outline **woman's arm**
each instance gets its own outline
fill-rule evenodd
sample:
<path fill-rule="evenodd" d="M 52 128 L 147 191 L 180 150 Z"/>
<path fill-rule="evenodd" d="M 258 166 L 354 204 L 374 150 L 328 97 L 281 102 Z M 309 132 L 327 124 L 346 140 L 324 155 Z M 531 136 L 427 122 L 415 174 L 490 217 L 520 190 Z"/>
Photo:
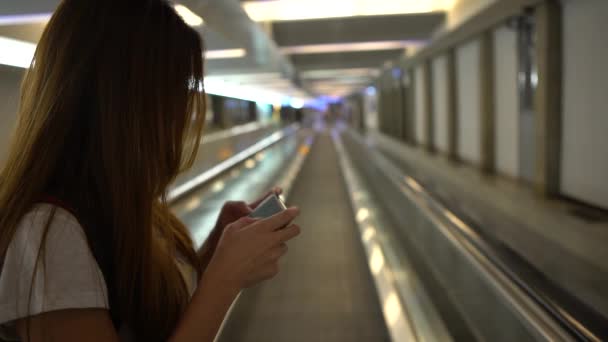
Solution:
<path fill-rule="evenodd" d="M 292 221 L 299 213 L 297 209 L 291 208 L 268 219 L 258 220 L 245 217 L 229 225 L 223 232 L 211 262 L 199 281 L 199 285 L 171 338 L 171 342 L 213 341 L 230 306 L 241 289 L 252 286 L 277 274 L 279 258 L 286 253 L 285 242 L 297 236 L 300 231 L 299 226 L 292 224 L 282 230 L 276 230 Z M 112 323 L 108 310 L 104 309 L 68 309 L 48 312 L 17 321 L 17 331 L 22 341 L 35 342 L 58 341 L 70 342 L 74 341 L 113 342 L 119 341 L 118 335 Z"/>
<path fill-rule="evenodd" d="M 213 341 L 230 307 L 240 290 L 221 281 L 219 275 L 210 275 L 208 270 L 202 277 L 189 305 L 172 337 L 169 341 L 173 342 L 200 341 Z"/>
<path fill-rule="evenodd" d="M 118 342 L 119 338 L 111 320 L 109 313 L 106 309 L 69 309 L 49 312 L 33 316 L 28 319 L 21 319 L 17 321 L 17 332 L 21 341 L 40 342 L 54 341 L 75 342 L 87 341 L 96 342 Z M 189 306 L 173 336 L 169 341 L 176 342 L 203 341 L 213 341 L 230 306 L 238 294 L 238 290 L 232 289 L 213 279 L 221 279 L 214 276 L 209 279 L 203 276 L 199 287 L 195 293 Z"/>
<path fill-rule="evenodd" d="M 112 322 L 109 313 L 106 309 L 68 309 L 48 312 L 33 316 L 28 319 L 21 319 L 16 322 L 17 332 L 21 341 L 41 342 L 50 341 L 81 342 L 79 341 L 106 342 L 117 342 L 119 339 Z"/>
<path fill-rule="evenodd" d="M 260 282 L 271 278 L 278 273 L 278 259 L 285 254 L 287 250 L 285 243 L 299 234 L 300 228 L 293 224 L 281 230 L 276 230 L 288 224 L 298 215 L 299 211 L 295 208 L 291 208 L 268 219 L 258 220 L 247 217 L 242 218 L 227 226 L 223 232 L 211 261 L 202 276 L 197 289 L 173 336 L 170 341 L 174 342 L 189 341 L 213 341 L 229 308 L 241 289 L 252 286 Z"/>
<path fill-rule="evenodd" d="M 30 317 L 29 322 L 25 319 L 17 320 L 17 329 L 18 335 L 22 341 L 39 342 L 55 341 L 76 342 L 86 341 L 97 342 L 118 342 L 119 339 L 109 315 L 107 309 L 71 309 L 48 312 Z M 238 294 L 238 290 L 228 287 L 212 279 L 221 279 L 217 277 L 212 277 L 208 280 L 204 275 L 199 287 L 195 293 L 190 304 L 173 336 L 170 341 L 175 342 L 198 341 L 213 341 L 230 306 Z"/>

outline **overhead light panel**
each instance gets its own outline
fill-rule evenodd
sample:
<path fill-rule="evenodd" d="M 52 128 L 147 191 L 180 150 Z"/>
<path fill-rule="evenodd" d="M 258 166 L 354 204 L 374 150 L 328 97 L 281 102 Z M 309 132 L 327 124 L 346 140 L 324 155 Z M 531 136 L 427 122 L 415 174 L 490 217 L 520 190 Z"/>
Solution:
<path fill-rule="evenodd" d="M 16 25 L 31 24 L 42 23 L 46 24 L 50 19 L 53 13 L 42 13 L 38 14 L 30 14 L 8 15 L 0 15 L 0 26 L 11 25 Z"/>
<path fill-rule="evenodd" d="M 405 14 L 418 13 L 427 13 L 437 11 L 443 11 L 450 10 L 455 0 L 359 0 L 355 1 L 351 0 L 277 0 L 273 1 L 246 1 L 242 2 L 242 6 L 252 20 L 257 21 L 276 21 L 299 20 L 376 15 Z"/>
<path fill-rule="evenodd" d="M 342 77 L 374 77 L 378 76 L 380 72 L 376 69 L 370 68 L 347 68 L 343 69 L 328 69 L 314 70 L 304 71 L 300 73 L 300 76 L 305 79 L 327 78 Z"/>
<path fill-rule="evenodd" d="M 255 73 L 233 74 L 227 74 L 219 76 L 210 76 L 213 77 L 219 77 L 225 80 L 244 81 L 255 81 L 273 79 L 277 79 L 282 78 L 281 73 L 277 72 L 264 72 L 260 73 Z"/>
<path fill-rule="evenodd" d="M 367 51 L 392 50 L 401 49 L 405 49 L 410 47 L 423 45 L 425 43 L 421 41 L 379 41 L 377 42 L 347 43 L 326 44 L 308 45 L 293 46 L 281 47 L 280 50 L 285 54 L 310 54 L 329 53 L 344 52 Z"/>
<path fill-rule="evenodd" d="M 290 100 L 290 106 L 296 109 L 301 109 L 305 104 L 305 103 L 302 99 L 294 98 Z"/>
<path fill-rule="evenodd" d="M 210 50 L 205 52 L 205 58 L 208 59 L 222 59 L 241 58 L 245 56 L 247 54 L 245 49 L 226 49 L 222 50 Z"/>
<path fill-rule="evenodd" d="M 313 86 L 320 85 L 326 85 L 339 86 L 348 85 L 353 86 L 370 83 L 370 79 L 362 78 L 355 79 L 353 78 L 337 78 L 333 79 L 329 79 L 320 81 L 312 82 L 308 83 Z"/>
<path fill-rule="evenodd" d="M 178 4 L 177 3 L 174 7 L 175 10 L 186 23 L 187 24 L 194 27 L 201 26 L 204 22 L 202 18 L 193 12 L 188 8 L 185 6 Z"/>
<path fill-rule="evenodd" d="M 0 37 L 0 64 L 23 68 L 28 68 L 30 65 L 36 50 L 36 45 L 32 43 L 4 37 Z"/>

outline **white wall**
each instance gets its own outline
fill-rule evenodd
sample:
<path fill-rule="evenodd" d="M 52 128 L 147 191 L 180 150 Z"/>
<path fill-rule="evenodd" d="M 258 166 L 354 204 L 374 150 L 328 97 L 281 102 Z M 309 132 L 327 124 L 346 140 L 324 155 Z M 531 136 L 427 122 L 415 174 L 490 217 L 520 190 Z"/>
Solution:
<path fill-rule="evenodd" d="M 498 172 L 516 178 L 519 176 L 519 110 L 517 76 L 518 70 L 517 43 L 517 34 L 515 30 L 507 27 L 501 27 L 494 31 L 494 51 L 495 61 L 494 65 L 495 104 L 496 160 L 496 167 Z"/>
<path fill-rule="evenodd" d="M 457 129 L 458 141 L 458 154 L 461 159 L 477 164 L 481 161 L 480 121 L 481 115 L 479 94 L 480 94 L 480 42 L 476 40 L 465 44 L 456 50 L 456 68 L 458 107 Z"/>
<path fill-rule="evenodd" d="M 435 146 L 440 152 L 448 152 L 448 98 L 447 57 L 443 55 L 434 59 L 432 63 L 433 73 L 433 91 L 434 121 L 434 130 Z"/>
<path fill-rule="evenodd" d="M 606 86 L 608 79 L 608 40 L 606 36 L 608 25 L 606 18 L 608 11 L 608 1 L 604 0 L 563 1 L 564 68 L 563 72 L 563 118 L 561 190 L 565 195 L 608 209 L 608 94 Z"/>
<path fill-rule="evenodd" d="M 22 69 L 1 65 L 0 66 L 0 166 L 4 163 L 7 151 L 11 133 L 15 125 L 21 79 L 23 75 L 24 69 Z"/>
<path fill-rule="evenodd" d="M 426 122 L 425 117 L 426 117 L 425 94 L 425 85 L 423 67 L 419 66 L 415 68 L 415 134 L 415 138 L 416 142 L 422 144 L 426 144 L 427 140 Z"/>
<path fill-rule="evenodd" d="M 447 16 L 446 21 L 443 27 L 440 31 L 443 32 L 452 30 L 463 23 L 472 16 L 484 9 L 488 6 L 497 1 L 498 0 L 451 0 L 453 6 L 447 10 Z"/>
<path fill-rule="evenodd" d="M 363 99 L 364 111 L 363 115 L 365 124 L 368 129 L 373 130 L 378 130 L 378 124 L 377 101 L 377 92 L 376 88 L 367 88 L 369 89 L 373 89 L 373 92 L 367 91 L 363 92 Z"/>

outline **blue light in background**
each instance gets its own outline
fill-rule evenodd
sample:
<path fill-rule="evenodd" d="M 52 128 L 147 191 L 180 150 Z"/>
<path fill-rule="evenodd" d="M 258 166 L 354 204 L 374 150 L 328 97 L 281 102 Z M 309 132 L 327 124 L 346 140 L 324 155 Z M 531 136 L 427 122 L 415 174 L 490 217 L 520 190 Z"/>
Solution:
<path fill-rule="evenodd" d="M 319 96 L 321 97 L 318 97 L 313 100 L 306 103 L 306 107 L 309 108 L 322 112 L 326 111 L 329 103 L 331 102 L 329 101 L 333 102 L 330 98 L 323 96 Z"/>
<path fill-rule="evenodd" d="M 402 74 L 402 73 L 401 69 L 397 68 L 393 68 L 392 71 L 392 75 L 394 79 L 397 79 L 401 78 Z"/>

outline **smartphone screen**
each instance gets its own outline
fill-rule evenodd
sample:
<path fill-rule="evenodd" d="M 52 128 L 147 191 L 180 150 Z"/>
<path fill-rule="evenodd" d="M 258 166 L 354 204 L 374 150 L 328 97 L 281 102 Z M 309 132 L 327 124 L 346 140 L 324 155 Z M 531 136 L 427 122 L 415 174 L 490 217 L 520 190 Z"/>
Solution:
<path fill-rule="evenodd" d="M 255 218 L 267 218 L 276 214 L 286 209 L 286 207 L 282 200 L 275 194 L 271 194 L 259 204 L 257 208 L 253 212 L 249 214 L 250 217 Z"/>

